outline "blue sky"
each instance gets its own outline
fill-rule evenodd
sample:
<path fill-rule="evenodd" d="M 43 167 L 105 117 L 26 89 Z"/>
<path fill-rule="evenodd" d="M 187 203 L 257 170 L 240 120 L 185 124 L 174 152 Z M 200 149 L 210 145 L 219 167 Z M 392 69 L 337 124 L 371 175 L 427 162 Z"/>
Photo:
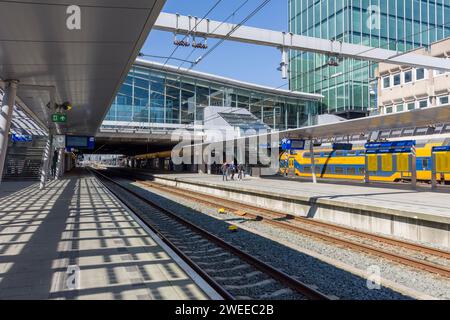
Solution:
<path fill-rule="evenodd" d="M 281 55 L 277 49 L 234 42 L 226 41 L 193 69 L 249 82 L 275 87 L 287 84 L 287 80 L 281 79 L 281 73 L 275 69 L 279 66 Z M 267 5 L 246 23 L 246 25 L 282 31 L 287 31 L 287 0 L 271 0 Z M 165 12 L 196 16 L 201 18 L 218 0 L 168 0 L 163 10 Z M 145 54 L 165 56 L 169 56 L 175 48 L 173 44 L 173 34 L 155 30 L 151 32 L 142 50 Z M 244 2 L 244 0 L 223 0 L 208 17 L 213 20 L 224 20 Z M 263 0 L 251 0 L 228 22 L 238 23 L 263 2 Z M 173 57 L 184 59 L 193 51 L 191 47 L 179 47 Z M 206 50 L 197 49 L 188 60 L 194 60 L 206 52 Z M 209 39 L 207 44 L 211 47 L 217 40 Z M 162 59 L 145 58 L 153 61 L 166 62 Z M 168 63 L 178 66 L 180 62 L 172 60 Z M 183 67 L 189 67 L 186 63 Z M 288 89 L 286 85 L 283 89 Z"/>

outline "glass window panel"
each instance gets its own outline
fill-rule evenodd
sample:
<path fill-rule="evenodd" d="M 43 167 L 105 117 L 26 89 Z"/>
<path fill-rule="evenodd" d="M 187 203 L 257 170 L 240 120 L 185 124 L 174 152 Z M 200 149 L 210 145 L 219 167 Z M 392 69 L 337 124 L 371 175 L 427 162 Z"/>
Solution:
<path fill-rule="evenodd" d="M 410 71 L 406 71 L 404 74 L 404 81 L 405 83 L 409 83 L 412 82 L 412 70 L 408 70 Z"/>
<path fill-rule="evenodd" d="M 167 79 L 166 82 L 166 122 L 175 124 L 180 122 L 180 87 L 179 81 Z"/>
<path fill-rule="evenodd" d="M 418 68 L 420 69 L 416 69 L 416 80 L 420 80 L 425 79 L 425 72 L 424 68 Z"/>
<path fill-rule="evenodd" d="M 210 94 L 210 102 L 211 106 L 224 106 L 224 89 L 223 87 L 219 87 L 215 85 L 211 85 Z"/>
<path fill-rule="evenodd" d="M 150 122 L 157 123 L 163 123 L 164 119 L 165 85 L 165 79 L 164 75 L 156 73 L 152 73 L 151 77 L 150 86 Z"/>
<path fill-rule="evenodd" d="M 190 80 L 182 79 L 181 98 L 181 124 L 192 124 L 194 120 L 195 106 L 195 84 Z M 189 82 L 186 81 L 191 81 Z"/>
<path fill-rule="evenodd" d="M 393 85 L 396 86 L 400 85 L 401 83 L 401 75 L 399 72 L 397 75 L 396 73 L 393 77 Z"/>

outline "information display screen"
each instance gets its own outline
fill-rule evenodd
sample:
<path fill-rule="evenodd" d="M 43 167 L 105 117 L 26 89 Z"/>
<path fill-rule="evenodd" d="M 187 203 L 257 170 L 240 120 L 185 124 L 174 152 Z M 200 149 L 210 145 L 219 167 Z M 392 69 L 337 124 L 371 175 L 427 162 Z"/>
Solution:
<path fill-rule="evenodd" d="M 66 136 L 66 148 L 71 149 L 71 148 L 78 149 L 94 149 L 95 144 L 95 140 L 94 137 L 80 136 Z"/>
<path fill-rule="evenodd" d="M 66 145 L 67 147 L 80 148 L 87 148 L 88 144 L 88 137 L 78 136 L 67 136 L 66 139 Z"/>
<path fill-rule="evenodd" d="M 294 150 L 304 150 L 305 148 L 305 140 L 291 140 L 291 149 Z"/>

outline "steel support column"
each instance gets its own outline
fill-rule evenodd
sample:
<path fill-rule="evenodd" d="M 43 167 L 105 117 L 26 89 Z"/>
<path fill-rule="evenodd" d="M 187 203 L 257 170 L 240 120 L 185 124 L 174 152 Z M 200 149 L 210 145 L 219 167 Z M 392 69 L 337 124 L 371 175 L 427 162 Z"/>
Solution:
<path fill-rule="evenodd" d="M 48 177 L 50 160 L 51 155 L 52 135 L 50 134 L 49 133 L 48 138 L 44 149 L 43 156 L 43 162 L 41 170 L 40 184 L 40 188 L 41 190 L 45 188 Z"/>
<path fill-rule="evenodd" d="M 311 138 L 310 143 L 310 154 L 311 164 L 312 182 L 315 184 L 317 184 L 316 170 L 315 171 L 316 166 L 315 165 L 314 148 L 314 142 Z"/>
<path fill-rule="evenodd" d="M 17 80 L 9 80 L 11 81 L 6 81 L 7 85 L 6 86 L 5 94 L 3 98 L 1 110 L 0 121 L 0 183 L 3 176 L 3 172 L 4 164 L 6 156 L 8 144 L 8 140 L 12 117 L 15 103 L 17 90 L 18 82 Z"/>
<path fill-rule="evenodd" d="M 58 179 L 62 177 L 64 173 L 64 161 L 65 163 L 64 155 L 64 148 L 63 150 L 62 148 L 58 150 L 58 158 L 56 170 L 56 179 Z"/>
<path fill-rule="evenodd" d="M 364 165 L 365 168 L 364 173 L 364 183 L 368 184 L 369 182 L 370 184 L 370 175 L 368 165 L 368 158 L 367 154 L 364 154 L 364 160 L 365 158 Z"/>
<path fill-rule="evenodd" d="M 417 188 L 417 160 L 416 151 L 415 147 L 412 148 L 411 157 L 411 180 L 412 188 L 415 189 Z"/>
<path fill-rule="evenodd" d="M 436 159 L 436 153 L 434 152 L 432 152 L 432 155 L 431 160 L 432 158 L 431 165 L 431 183 L 432 189 L 436 189 L 437 187 L 437 175 L 436 168 L 437 170 Z"/>

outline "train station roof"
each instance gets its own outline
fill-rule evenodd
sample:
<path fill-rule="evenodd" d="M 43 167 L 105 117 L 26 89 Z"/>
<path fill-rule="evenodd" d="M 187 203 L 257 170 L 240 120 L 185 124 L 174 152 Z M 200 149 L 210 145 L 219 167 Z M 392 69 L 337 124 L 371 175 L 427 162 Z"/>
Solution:
<path fill-rule="evenodd" d="M 444 106 L 432 107 L 408 111 L 385 115 L 379 115 L 339 122 L 328 124 L 317 125 L 284 131 L 279 132 L 280 137 L 297 138 L 309 139 L 328 138 L 345 135 L 352 135 L 371 132 L 380 130 L 393 129 L 399 129 L 413 127 L 419 127 L 437 124 L 448 123 L 450 120 L 450 104 Z"/>
<path fill-rule="evenodd" d="M 324 139 L 333 138 L 341 136 L 366 135 L 372 132 L 384 130 L 389 130 L 410 128 L 432 126 L 430 125 L 448 124 L 450 121 L 450 104 L 447 105 L 414 110 L 385 115 L 377 115 L 357 119 L 317 125 L 282 131 L 260 134 L 250 137 L 262 136 L 278 135 L 280 140 L 284 138 L 299 139 Z M 246 136 L 226 141 L 237 141 L 251 136 Z M 201 145 L 205 146 L 211 144 L 210 142 L 193 144 L 197 146 Z"/>
<path fill-rule="evenodd" d="M 277 95 L 281 95 L 286 97 L 299 98 L 310 100 L 318 101 L 324 98 L 324 96 L 320 94 L 309 93 L 305 92 L 294 91 L 277 88 L 274 88 L 262 85 L 242 81 L 226 77 L 215 75 L 186 68 L 181 68 L 176 66 L 150 61 L 143 59 L 137 59 L 134 66 L 140 66 L 150 68 L 153 70 L 168 73 L 173 73 L 177 75 L 186 76 L 211 82 L 218 83 L 223 85 L 234 86 L 245 89 Z"/>
<path fill-rule="evenodd" d="M 12 1 L 0 1 L 0 20 L 2 24 L 0 31 L 0 80 L 19 79 L 18 97 L 42 123 L 63 133 L 89 135 L 95 135 L 119 88 L 136 58 L 166 0 L 83 0 L 77 1 L 80 11 L 81 29 L 69 29 L 66 24 L 71 15 L 67 13 L 70 5 L 57 0 Z M 56 103 L 70 102 L 73 108 L 68 114 L 67 123 L 54 127 L 50 120 L 50 115 L 55 111 L 47 108 L 50 98 L 50 88 L 54 88 Z"/>

